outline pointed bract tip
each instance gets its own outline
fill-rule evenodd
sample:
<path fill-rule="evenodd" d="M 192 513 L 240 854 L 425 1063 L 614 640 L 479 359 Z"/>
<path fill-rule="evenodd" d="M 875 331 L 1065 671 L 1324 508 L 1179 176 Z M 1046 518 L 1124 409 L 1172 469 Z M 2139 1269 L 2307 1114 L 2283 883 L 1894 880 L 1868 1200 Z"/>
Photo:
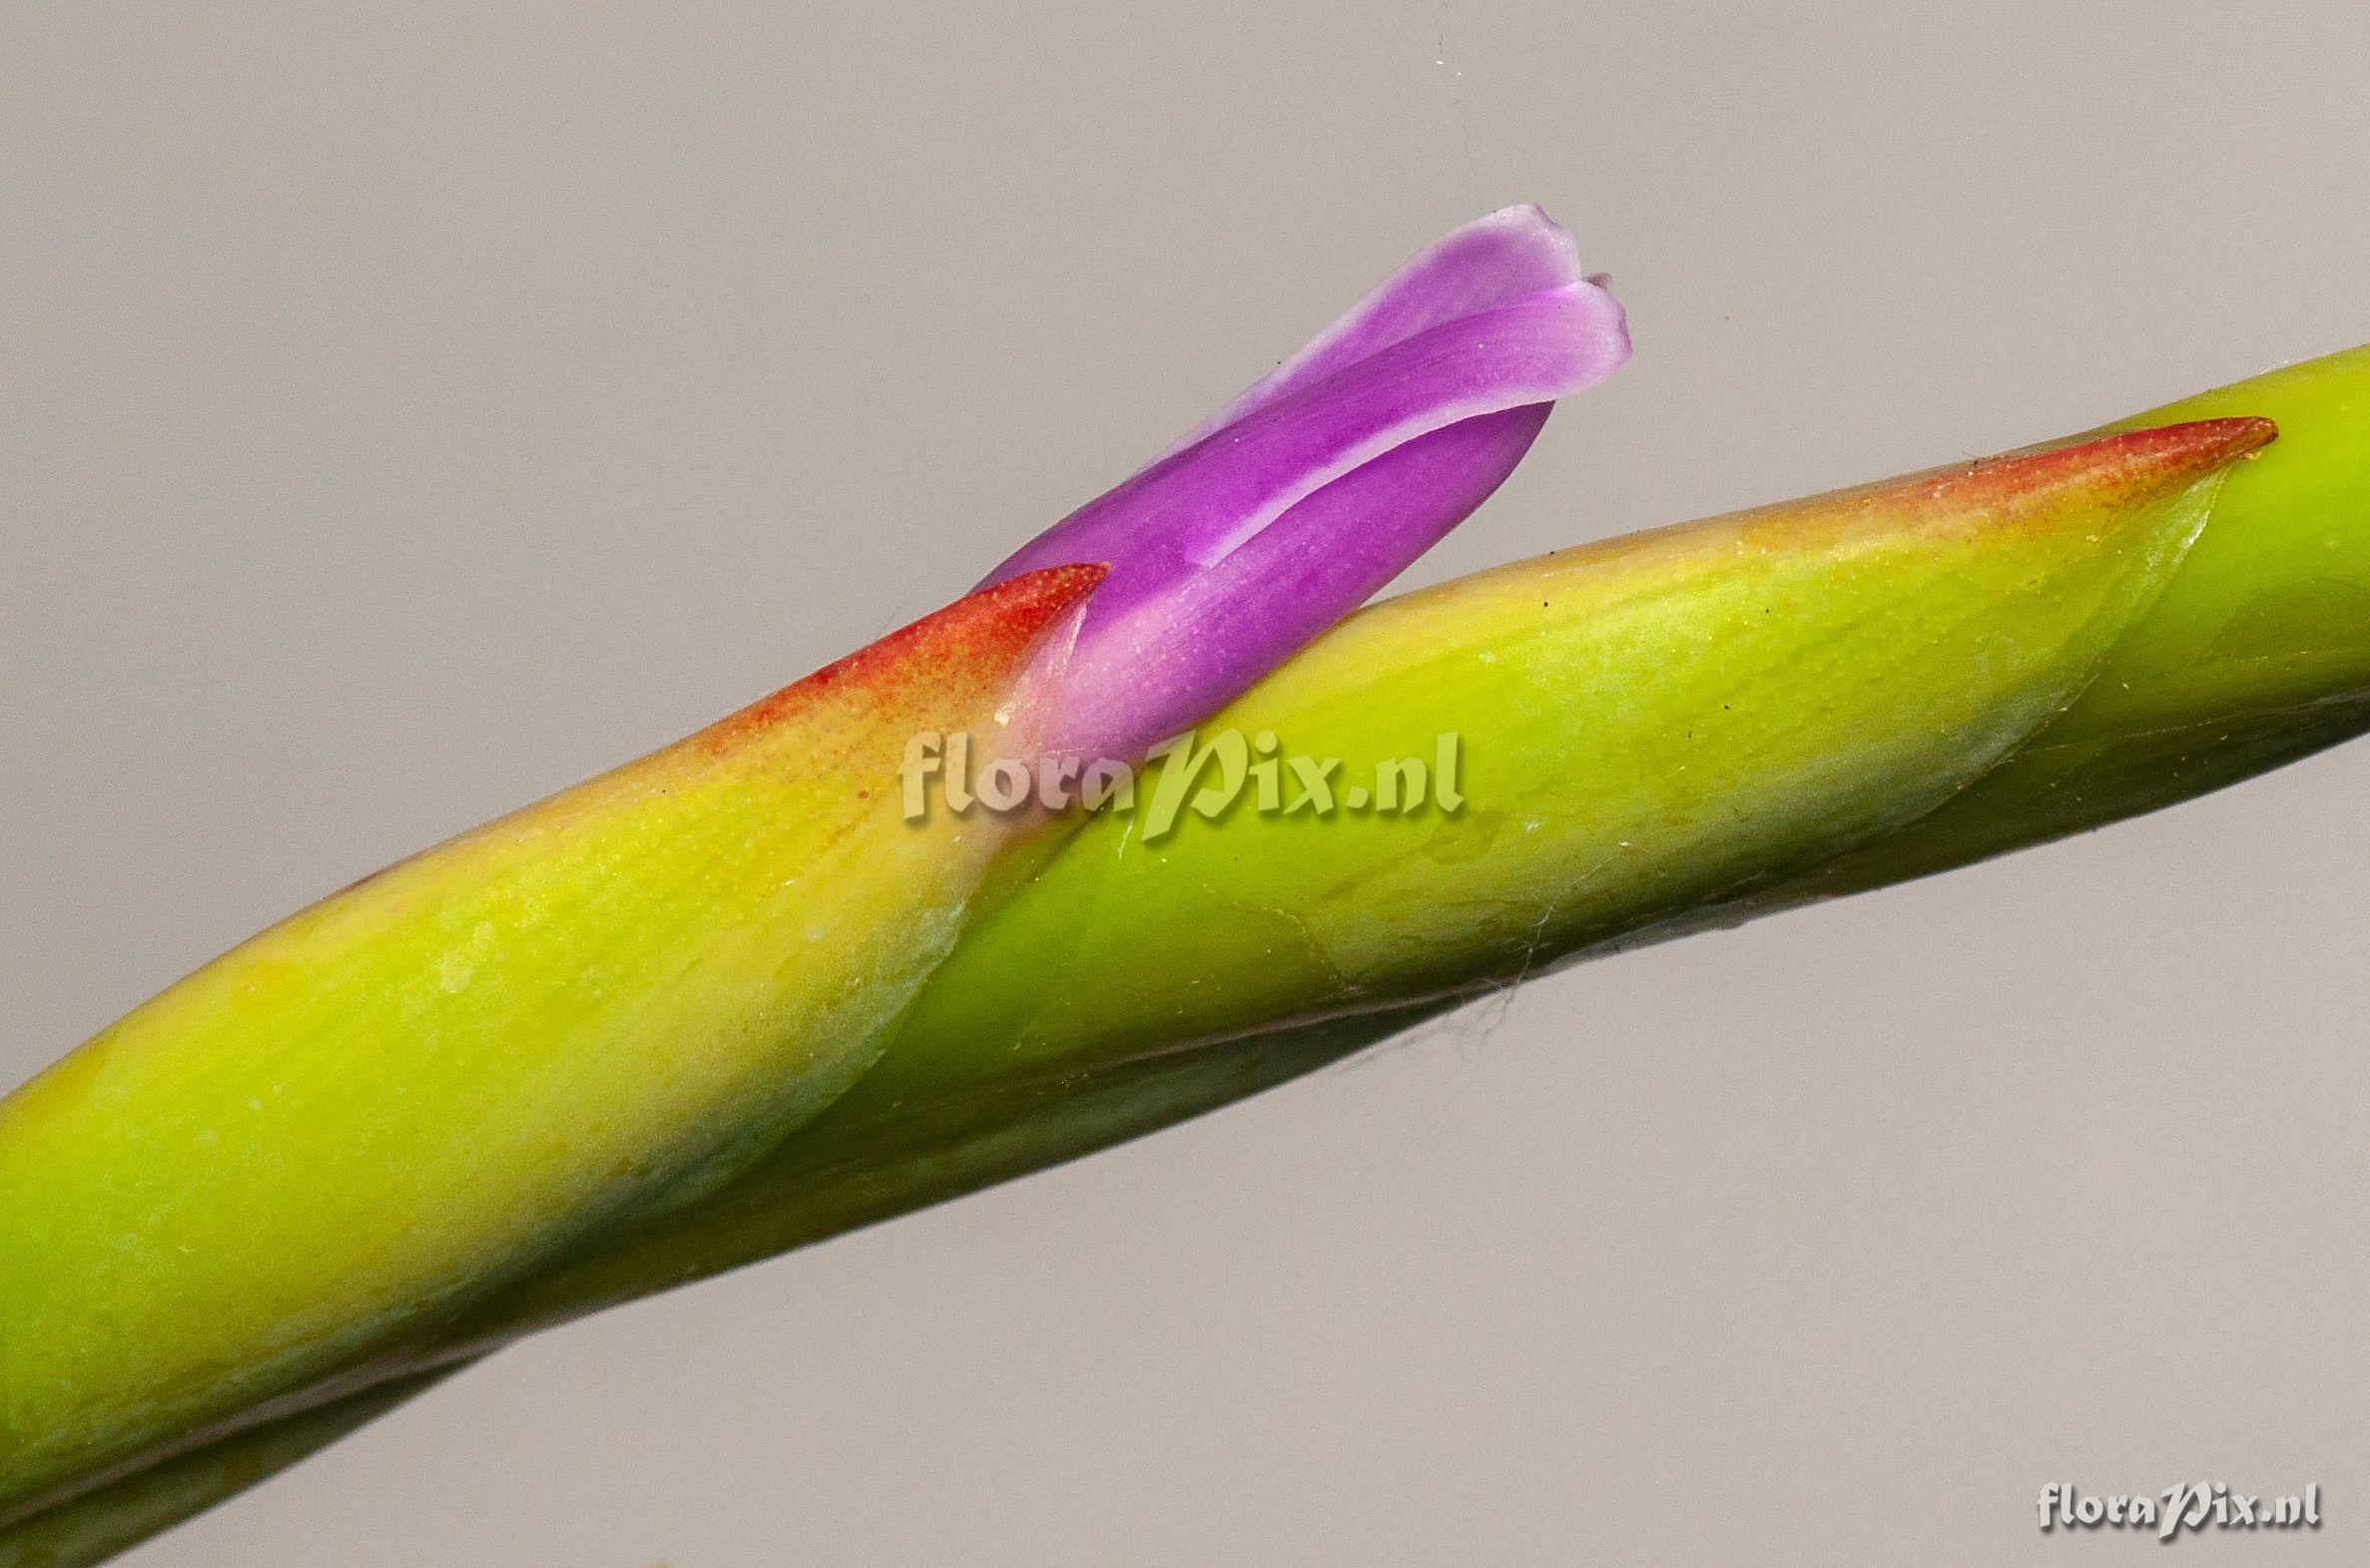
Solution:
<path fill-rule="evenodd" d="M 1873 503 L 1887 496 L 1913 497 L 1920 512 L 1934 519 L 2063 519 L 2069 504 L 2128 510 L 2174 495 L 2275 439 L 2277 426 L 2263 418 L 2218 418 L 2083 438 L 1941 469 L 1870 487 L 1858 494 Z"/>
<path fill-rule="evenodd" d="M 2130 431 L 2120 439 L 2130 442 L 2129 455 L 2137 466 L 2161 470 L 2169 476 L 2195 477 L 2268 445 L 2279 435 L 2277 424 L 2269 418 L 2248 416 L 2210 419 Z"/>
<path fill-rule="evenodd" d="M 826 703 L 858 703 L 880 723 L 926 722 L 937 712 L 1016 685 L 1024 665 L 1106 578 L 1110 568 L 1098 562 L 1036 569 L 974 591 L 713 724 L 694 738 L 711 756 L 733 752 Z"/>
<path fill-rule="evenodd" d="M 2071 483 L 2096 488 L 2103 497 L 2136 501 L 2181 489 L 2271 442 L 2279 433 L 2273 420 L 2255 417 L 2230 417 L 2174 424 L 2116 433 L 1979 465 L 1978 472 L 2038 489 Z"/>
<path fill-rule="evenodd" d="M 1034 569 L 981 588 L 817 672 L 802 684 L 826 685 L 892 671 L 905 682 L 933 672 L 958 673 L 1008 667 L 1029 651 L 1063 614 L 1079 605 L 1111 572 L 1103 563 L 1077 563 Z"/>

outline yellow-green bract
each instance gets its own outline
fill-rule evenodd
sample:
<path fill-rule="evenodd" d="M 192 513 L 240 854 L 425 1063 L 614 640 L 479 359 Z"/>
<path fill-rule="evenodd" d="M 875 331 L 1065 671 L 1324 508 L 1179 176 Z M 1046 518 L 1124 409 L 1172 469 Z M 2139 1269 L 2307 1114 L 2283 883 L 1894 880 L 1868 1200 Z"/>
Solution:
<path fill-rule="evenodd" d="M 404 861 L 294 916 L 169 988 L 0 1104 L 0 1507 L 20 1506 L 355 1376 L 391 1335 L 464 1307 L 604 1226 L 678 1206 L 732 1174 L 859 1077 L 922 977 L 949 950 L 1001 828 L 985 821 L 906 824 L 882 782 L 917 726 L 991 723 L 1041 638 L 1101 577 L 1096 568 L 1038 571 L 982 592 L 662 752 Z"/>

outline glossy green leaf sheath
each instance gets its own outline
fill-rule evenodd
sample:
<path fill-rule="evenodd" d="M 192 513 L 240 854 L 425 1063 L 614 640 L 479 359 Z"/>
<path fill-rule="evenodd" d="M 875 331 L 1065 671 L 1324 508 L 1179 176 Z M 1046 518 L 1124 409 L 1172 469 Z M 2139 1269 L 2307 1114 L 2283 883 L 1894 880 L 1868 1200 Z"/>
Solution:
<path fill-rule="evenodd" d="M 382 1340 L 478 1301 L 602 1223 L 672 1207 L 715 1185 L 833 1098 L 876 1057 L 884 1032 L 953 941 L 983 868 L 1010 822 L 906 823 L 887 779 L 917 727 L 992 726 L 1021 669 L 1102 574 L 1075 566 L 1034 573 L 977 594 L 677 745 L 387 869 L 287 920 L 165 991 L 0 1104 L 2 1504 L 17 1507 L 166 1451 L 351 1365 Z"/>

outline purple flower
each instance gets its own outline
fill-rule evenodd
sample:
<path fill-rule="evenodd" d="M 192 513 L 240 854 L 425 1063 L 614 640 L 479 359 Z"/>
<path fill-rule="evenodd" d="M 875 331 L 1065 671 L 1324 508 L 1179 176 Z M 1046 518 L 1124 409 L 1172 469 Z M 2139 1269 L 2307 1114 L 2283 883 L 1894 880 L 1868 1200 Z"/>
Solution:
<path fill-rule="evenodd" d="M 1623 314 L 1608 292 L 1582 275 L 1572 239 L 1535 206 L 1497 212 L 1439 241 L 1275 371 L 1226 405 L 1150 465 L 1057 524 L 998 566 L 982 587 L 1039 567 L 1102 562 L 1111 570 L 1067 646 L 1053 651 L 1028 690 L 1040 749 L 1048 754 L 1129 759 L 1214 712 L 1379 590 L 1478 507 L 1521 460 L 1557 397 L 1603 379 L 1629 352 Z"/>

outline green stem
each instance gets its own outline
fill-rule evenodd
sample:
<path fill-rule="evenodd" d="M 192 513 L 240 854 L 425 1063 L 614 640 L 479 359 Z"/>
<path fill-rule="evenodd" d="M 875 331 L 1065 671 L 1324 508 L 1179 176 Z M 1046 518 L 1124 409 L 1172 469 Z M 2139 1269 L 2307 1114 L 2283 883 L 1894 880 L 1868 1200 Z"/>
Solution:
<path fill-rule="evenodd" d="M 2218 479 L 2203 473 L 2141 498 L 2071 490 L 2037 510 L 1974 484 L 1984 529 L 1902 499 L 1952 476 L 1612 543 L 1396 600 L 1347 623 L 1217 720 L 1356 762 L 1430 752 L 1437 731 L 1462 730 L 1473 753 L 1469 808 L 1424 819 L 1306 822 L 1240 811 L 1146 847 L 1125 819 L 1096 818 L 974 921 L 857 1085 L 730 1185 L 687 1208 L 603 1231 L 465 1315 L 429 1321 L 316 1389 L 339 1403 L 227 1437 L 0 1533 L 0 1564 L 86 1562 L 299 1454 L 423 1378 L 539 1326 L 771 1255 L 1132 1138 L 1306 1072 L 1491 988 L 1584 955 L 1947 868 L 2185 799 L 2370 729 L 2370 349 L 2355 349 L 2153 411 L 2120 429 L 2227 416 L 2276 419 L 2281 439 Z"/>

